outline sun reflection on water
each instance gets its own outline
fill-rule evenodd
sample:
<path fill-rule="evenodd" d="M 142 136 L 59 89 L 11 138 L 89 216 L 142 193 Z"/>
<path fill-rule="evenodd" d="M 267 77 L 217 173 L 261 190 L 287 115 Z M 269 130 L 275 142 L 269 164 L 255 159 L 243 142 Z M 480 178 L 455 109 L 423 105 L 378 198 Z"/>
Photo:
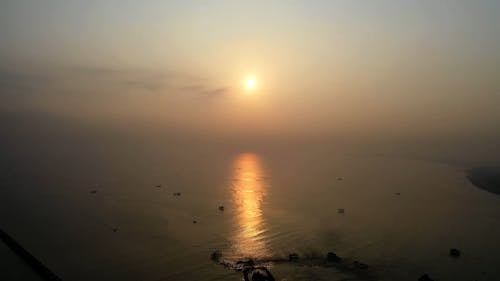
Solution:
<path fill-rule="evenodd" d="M 251 257 L 255 258 L 268 256 L 270 252 L 266 244 L 265 237 L 266 225 L 263 216 L 262 204 L 267 194 L 268 184 L 259 156 L 252 153 L 244 153 L 237 156 L 233 164 L 232 180 L 230 185 L 232 192 L 232 198 L 236 213 L 235 217 L 236 223 L 236 229 L 232 238 L 235 254 L 241 257 Z"/>

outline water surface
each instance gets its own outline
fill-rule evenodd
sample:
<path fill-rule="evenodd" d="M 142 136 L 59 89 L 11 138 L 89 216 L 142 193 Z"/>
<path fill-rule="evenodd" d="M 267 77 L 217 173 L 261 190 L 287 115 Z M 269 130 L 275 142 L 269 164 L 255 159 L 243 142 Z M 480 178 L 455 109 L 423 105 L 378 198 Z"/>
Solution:
<path fill-rule="evenodd" d="M 272 259 L 285 258 L 293 251 L 303 257 L 322 257 L 329 251 L 334 251 L 348 261 L 358 260 L 368 264 L 370 273 L 382 280 L 416 280 L 424 272 L 439 280 L 497 280 L 500 275 L 497 265 L 500 260 L 500 197 L 474 187 L 467 181 L 463 170 L 449 165 L 429 161 L 327 152 L 298 151 L 294 152 L 242 151 L 221 152 L 201 149 L 192 151 L 186 149 L 176 153 L 136 154 L 133 162 L 114 159 L 95 163 L 96 169 L 78 171 L 79 163 L 41 167 L 29 177 L 7 175 L 3 177 L 1 196 L 1 220 L 3 228 L 65 280 L 239 280 L 239 273 L 228 270 L 210 260 L 210 252 L 221 249 L 225 259 L 232 261 L 244 258 Z M 282 263 L 270 263 L 271 269 L 278 280 L 362 280 L 363 276 L 354 272 L 340 272 L 334 268 Z M 463 251 L 459 259 L 450 258 L 447 251 L 453 247 Z M 344 214 L 337 213 L 338 208 L 346 209 Z M 131 159 L 130 154 L 117 159 Z M 225 207 L 224 211 L 217 210 L 221 204 Z"/>

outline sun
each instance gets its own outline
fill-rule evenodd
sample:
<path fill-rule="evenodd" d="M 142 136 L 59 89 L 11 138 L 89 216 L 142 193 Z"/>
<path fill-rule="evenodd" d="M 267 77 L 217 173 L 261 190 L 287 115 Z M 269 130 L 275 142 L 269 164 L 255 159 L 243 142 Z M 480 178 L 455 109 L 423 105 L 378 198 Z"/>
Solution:
<path fill-rule="evenodd" d="M 256 84 L 255 80 L 253 79 L 249 79 L 247 80 L 246 81 L 246 86 L 248 89 L 252 89 L 255 88 Z"/>
<path fill-rule="evenodd" d="M 253 90 L 257 87 L 257 83 L 255 79 L 253 78 L 247 78 L 245 81 L 245 88 L 248 90 Z"/>

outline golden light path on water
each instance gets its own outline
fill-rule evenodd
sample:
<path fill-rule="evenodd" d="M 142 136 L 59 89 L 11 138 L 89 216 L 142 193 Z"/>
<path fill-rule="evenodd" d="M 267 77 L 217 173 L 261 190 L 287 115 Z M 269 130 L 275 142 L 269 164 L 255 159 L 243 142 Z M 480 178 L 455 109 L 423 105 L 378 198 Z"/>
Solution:
<path fill-rule="evenodd" d="M 270 253 L 263 236 L 266 230 L 266 224 L 263 215 L 262 204 L 267 194 L 268 184 L 261 161 L 258 155 L 251 153 L 244 153 L 237 156 L 232 167 L 232 181 L 230 185 L 232 193 L 232 200 L 236 211 L 235 218 L 236 229 L 233 233 L 232 242 L 234 254 L 240 257 L 248 257 L 257 258 L 268 257 Z"/>

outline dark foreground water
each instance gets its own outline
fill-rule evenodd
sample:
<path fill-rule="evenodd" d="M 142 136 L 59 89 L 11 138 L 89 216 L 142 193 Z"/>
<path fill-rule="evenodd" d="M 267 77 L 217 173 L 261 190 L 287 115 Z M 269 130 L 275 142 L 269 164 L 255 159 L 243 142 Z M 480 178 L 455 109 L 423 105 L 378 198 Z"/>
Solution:
<path fill-rule="evenodd" d="M 298 152 L 234 151 L 223 153 L 200 149 L 193 151 L 185 149 L 171 154 L 115 155 L 113 159 L 81 158 L 47 161 L 40 165 L 26 162 L 27 172 L 20 169 L 22 163 L 16 163 L 16 170 L 3 169 L 0 198 L 0 226 L 65 280 L 240 280 L 241 274 L 224 268 L 209 259 L 213 250 L 221 250 L 225 261 L 235 261 L 247 257 L 263 260 L 285 258 L 293 251 L 302 258 L 320 258 L 333 250 L 351 264 L 355 259 L 369 265 L 368 273 L 318 266 L 308 266 L 303 263 L 268 263 L 277 280 L 416 280 L 425 272 L 437 280 L 500 280 L 500 197 L 475 187 L 466 180 L 465 171 L 452 166 L 428 161 L 344 154 L 335 152 Z M 2 260 L 0 274 L 8 280 L 26 280 L 32 277 L 30 273 L 20 274 L 27 269 L 1 244 L 0 253 Z M 457 260 L 448 256 L 449 248 L 459 248 L 463 254 Z M 220 205 L 225 206 L 224 211 L 217 210 Z M 345 210 L 343 214 L 338 212 L 339 207 Z"/>

